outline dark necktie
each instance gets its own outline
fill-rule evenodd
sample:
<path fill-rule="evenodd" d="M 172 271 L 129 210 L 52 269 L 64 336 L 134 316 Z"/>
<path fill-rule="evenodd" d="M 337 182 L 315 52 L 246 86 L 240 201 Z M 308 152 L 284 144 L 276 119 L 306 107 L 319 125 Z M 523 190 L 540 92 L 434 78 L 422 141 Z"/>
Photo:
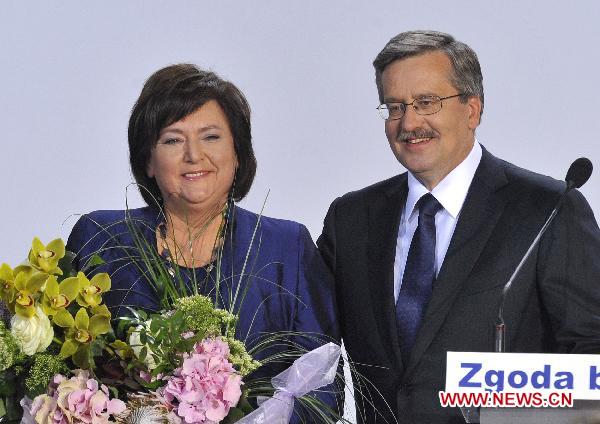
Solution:
<path fill-rule="evenodd" d="M 418 200 L 417 205 L 419 210 L 418 225 L 412 239 L 403 276 L 402 283 L 396 306 L 396 313 L 397 325 L 400 347 L 404 361 L 407 362 L 412 349 L 427 305 L 431 296 L 433 283 L 435 279 L 435 252 L 436 238 L 435 215 L 442 207 L 431 193 L 427 193 Z"/>

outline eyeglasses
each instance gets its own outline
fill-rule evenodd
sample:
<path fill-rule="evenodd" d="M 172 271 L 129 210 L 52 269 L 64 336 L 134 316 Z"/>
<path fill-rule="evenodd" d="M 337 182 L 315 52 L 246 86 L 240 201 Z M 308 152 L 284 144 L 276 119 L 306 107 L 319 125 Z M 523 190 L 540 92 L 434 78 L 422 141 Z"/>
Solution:
<path fill-rule="evenodd" d="M 402 118 L 404 115 L 408 106 L 412 106 L 415 111 L 418 115 L 430 115 L 439 112 L 442 108 L 442 101 L 448 99 L 461 96 L 464 94 L 460 93 L 455 95 L 443 97 L 435 96 L 425 96 L 414 100 L 410 103 L 392 102 L 380 104 L 377 108 L 382 119 L 387 120 L 396 120 Z"/>

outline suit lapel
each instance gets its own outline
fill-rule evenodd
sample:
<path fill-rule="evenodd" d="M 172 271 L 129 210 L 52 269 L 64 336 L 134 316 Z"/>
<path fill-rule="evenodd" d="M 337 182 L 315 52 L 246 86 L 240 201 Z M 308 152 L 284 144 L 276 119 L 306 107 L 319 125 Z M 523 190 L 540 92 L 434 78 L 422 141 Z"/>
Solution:
<path fill-rule="evenodd" d="M 435 282 L 431 298 L 425 314 L 422 326 L 419 331 L 405 375 L 406 379 L 414 369 L 421 357 L 432 341 L 449 312 L 457 295 L 471 272 L 499 219 L 505 207 L 506 199 L 496 192 L 507 183 L 502 162 L 483 149 L 483 155 L 460 213 L 458 221 L 441 269 Z"/>
<path fill-rule="evenodd" d="M 396 362 L 401 369 L 402 363 L 395 322 L 396 321 L 394 299 L 394 264 L 399 221 L 408 190 L 407 181 L 407 175 L 403 174 L 393 179 L 391 184 L 382 189 L 369 205 L 368 246 L 368 264 L 370 288 L 374 314 L 381 340 L 387 351 L 393 352 L 391 360 Z"/>

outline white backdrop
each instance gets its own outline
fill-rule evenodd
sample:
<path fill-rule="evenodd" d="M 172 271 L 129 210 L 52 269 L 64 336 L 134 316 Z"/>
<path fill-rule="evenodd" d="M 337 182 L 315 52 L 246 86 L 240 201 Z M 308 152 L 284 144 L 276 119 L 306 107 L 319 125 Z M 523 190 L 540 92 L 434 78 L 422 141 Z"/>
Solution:
<path fill-rule="evenodd" d="M 600 69 L 600 3 L 571 1 L 568 7 L 553 6 L 546 1 L 454 2 L 389 1 L 352 4 L 340 1 L 264 2 L 141 1 L 61 2 L 3 1 L 0 5 L 0 50 L 2 54 L 0 116 L 2 132 L 0 178 L 2 190 L 0 260 L 14 264 L 23 258 L 34 234 L 46 241 L 56 236 L 67 236 L 74 221 L 69 215 L 97 209 L 122 209 L 125 204 L 125 187 L 132 179 L 128 168 L 126 131 L 129 112 L 147 76 L 167 64 L 189 61 L 211 69 L 238 85 L 246 94 L 253 109 L 253 136 L 259 167 L 253 190 L 241 205 L 258 211 L 268 188 L 272 189 L 265 214 L 304 222 L 316 239 L 328 206 L 335 197 L 403 171 L 389 149 L 375 106 L 378 102 L 371 61 L 391 36 L 407 29 L 429 28 L 450 32 L 476 49 L 483 67 L 486 103 L 478 138 L 491 152 L 516 164 L 562 179 L 572 159 L 587 156 L 600 167 L 600 105 L 598 77 Z M 600 172 L 596 172 L 583 190 L 597 215 L 600 211 Z M 143 204 L 136 192 L 130 196 L 130 205 Z"/>
<path fill-rule="evenodd" d="M 486 104 L 478 139 L 494 154 L 526 168 L 562 179 L 572 159 L 587 155 L 599 168 L 582 190 L 598 216 L 600 212 L 600 105 L 598 77 L 600 71 L 600 2 L 574 2 L 561 7 L 547 1 L 373 1 L 369 2 L 319 1 L 286 2 L 275 0 L 258 2 L 210 1 L 44 1 L 8 0 L 0 3 L 0 85 L 1 165 L 0 260 L 15 265 L 24 257 L 34 234 L 47 241 L 59 235 L 66 238 L 75 220 L 68 216 L 97 209 L 122 209 L 125 205 L 125 187 L 132 179 L 128 168 L 126 132 L 129 112 L 147 76 L 169 63 L 190 62 L 212 69 L 244 90 L 253 109 L 253 136 L 259 167 L 255 185 L 242 206 L 258 211 L 268 189 L 272 189 L 265 214 L 306 223 L 314 238 L 318 237 L 327 207 L 335 197 L 403 171 L 389 149 L 380 119 L 376 113 L 377 98 L 371 61 L 392 35 L 411 29 L 435 29 L 448 32 L 475 48 L 483 67 Z M 143 205 L 136 192 L 129 197 L 131 207 Z"/>

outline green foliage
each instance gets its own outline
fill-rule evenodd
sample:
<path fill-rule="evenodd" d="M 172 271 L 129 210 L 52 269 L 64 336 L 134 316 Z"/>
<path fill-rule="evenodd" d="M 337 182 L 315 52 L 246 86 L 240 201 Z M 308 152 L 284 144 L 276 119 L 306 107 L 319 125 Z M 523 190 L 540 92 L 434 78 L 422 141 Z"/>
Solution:
<path fill-rule="evenodd" d="M 3 398 L 12 395 L 16 392 L 17 386 L 17 380 L 15 374 L 12 370 L 7 370 L 0 373 L 0 398 Z"/>
<path fill-rule="evenodd" d="M 82 270 L 85 273 L 89 270 L 94 268 L 105 263 L 105 262 L 100 255 L 96 253 L 89 259 L 85 266 Z"/>
<path fill-rule="evenodd" d="M 236 316 L 224 310 L 215 308 L 211 299 L 202 295 L 194 295 L 187 297 L 183 297 L 176 300 L 173 306 L 176 311 L 181 311 L 185 318 L 185 323 L 188 331 L 193 331 L 201 338 L 220 336 L 227 326 L 233 326 L 237 320 Z"/>
<path fill-rule="evenodd" d="M 212 337 L 222 337 L 228 344 L 230 348 L 230 354 L 229 359 L 242 376 L 248 375 L 262 365 L 249 355 L 243 342 L 230 337 L 223 337 L 226 328 L 236 322 L 236 317 L 229 312 L 215 308 L 210 298 L 200 295 L 195 295 L 176 299 L 174 306 L 174 310 L 169 313 L 149 315 L 139 310 L 130 310 L 133 316 L 120 318 L 118 333 L 129 327 L 128 333 L 132 347 L 135 351 L 136 359 L 128 363 L 127 370 L 147 366 L 152 375 L 167 374 L 181 365 L 182 359 L 181 352 L 191 352 L 196 342 Z M 154 383 L 140 383 L 149 389 Z"/>
<path fill-rule="evenodd" d="M 0 371 L 4 371 L 16 363 L 24 359 L 24 356 L 21 352 L 18 343 L 6 327 L 3 321 L 0 321 Z"/>
<path fill-rule="evenodd" d="M 221 424 L 230 424 L 234 423 L 238 421 L 246 415 L 250 414 L 254 409 L 248 401 L 247 396 L 247 391 L 243 391 L 239 401 L 236 407 L 230 409 L 228 414 L 222 422 L 221 420 Z"/>
<path fill-rule="evenodd" d="M 228 414 L 221 422 L 221 424 L 232 424 L 238 421 L 244 417 L 244 412 L 240 409 L 236 407 L 234 407 L 229 410 Z"/>
<path fill-rule="evenodd" d="M 0 373 L 0 400 L 2 403 L 0 406 L 0 421 L 9 423 L 12 422 L 19 422 L 22 414 L 22 410 L 19 404 L 19 402 L 23 396 L 21 388 L 22 375 L 24 371 L 23 366 L 19 364 L 11 366 L 13 367 Z"/>
<path fill-rule="evenodd" d="M 0 398 L 0 419 L 2 423 L 11 424 L 15 424 L 20 423 L 22 415 L 22 409 L 19 403 L 20 399 L 13 396 L 9 396 L 4 398 Z"/>
<path fill-rule="evenodd" d="M 73 267 L 73 261 L 76 255 L 72 252 L 66 251 L 64 257 L 60 259 L 58 264 L 59 268 L 63 271 L 63 275 L 66 279 L 66 277 L 77 275 Z"/>
<path fill-rule="evenodd" d="M 243 342 L 230 337 L 225 339 L 229 346 L 230 352 L 229 360 L 243 377 L 254 371 L 262 365 L 259 361 L 255 360 L 249 355 Z"/>
<path fill-rule="evenodd" d="M 181 336 L 187 331 L 183 313 L 179 311 L 169 314 L 154 314 L 149 317 L 145 312 L 138 310 L 133 313 L 134 317 L 122 317 L 118 327 L 121 331 L 128 326 L 127 336 L 130 340 L 131 346 L 137 358 L 127 364 L 127 371 L 137 368 L 147 368 L 155 376 L 160 373 L 168 373 L 178 367 L 181 362 L 181 352 L 189 352 L 197 339 L 196 337 L 188 339 Z M 133 343 L 133 336 L 137 337 Z M 121 325 L 125 321 L 127 325 Z M 139 382 L 146 387 L 145 383 Z"/>
<path fill-rule="evenodd" d="M 25 387 L 27 395 L 32 399 L 36 396 L 45 393 L 50 382 L 54 375 L 59 374 L 66 375 L 69 371 L 69 369 L 63 360 L 61 360 L 59 356 L 48 353 L 39 353 L 34 356 L 28 375 L 25 380 Z"/>

